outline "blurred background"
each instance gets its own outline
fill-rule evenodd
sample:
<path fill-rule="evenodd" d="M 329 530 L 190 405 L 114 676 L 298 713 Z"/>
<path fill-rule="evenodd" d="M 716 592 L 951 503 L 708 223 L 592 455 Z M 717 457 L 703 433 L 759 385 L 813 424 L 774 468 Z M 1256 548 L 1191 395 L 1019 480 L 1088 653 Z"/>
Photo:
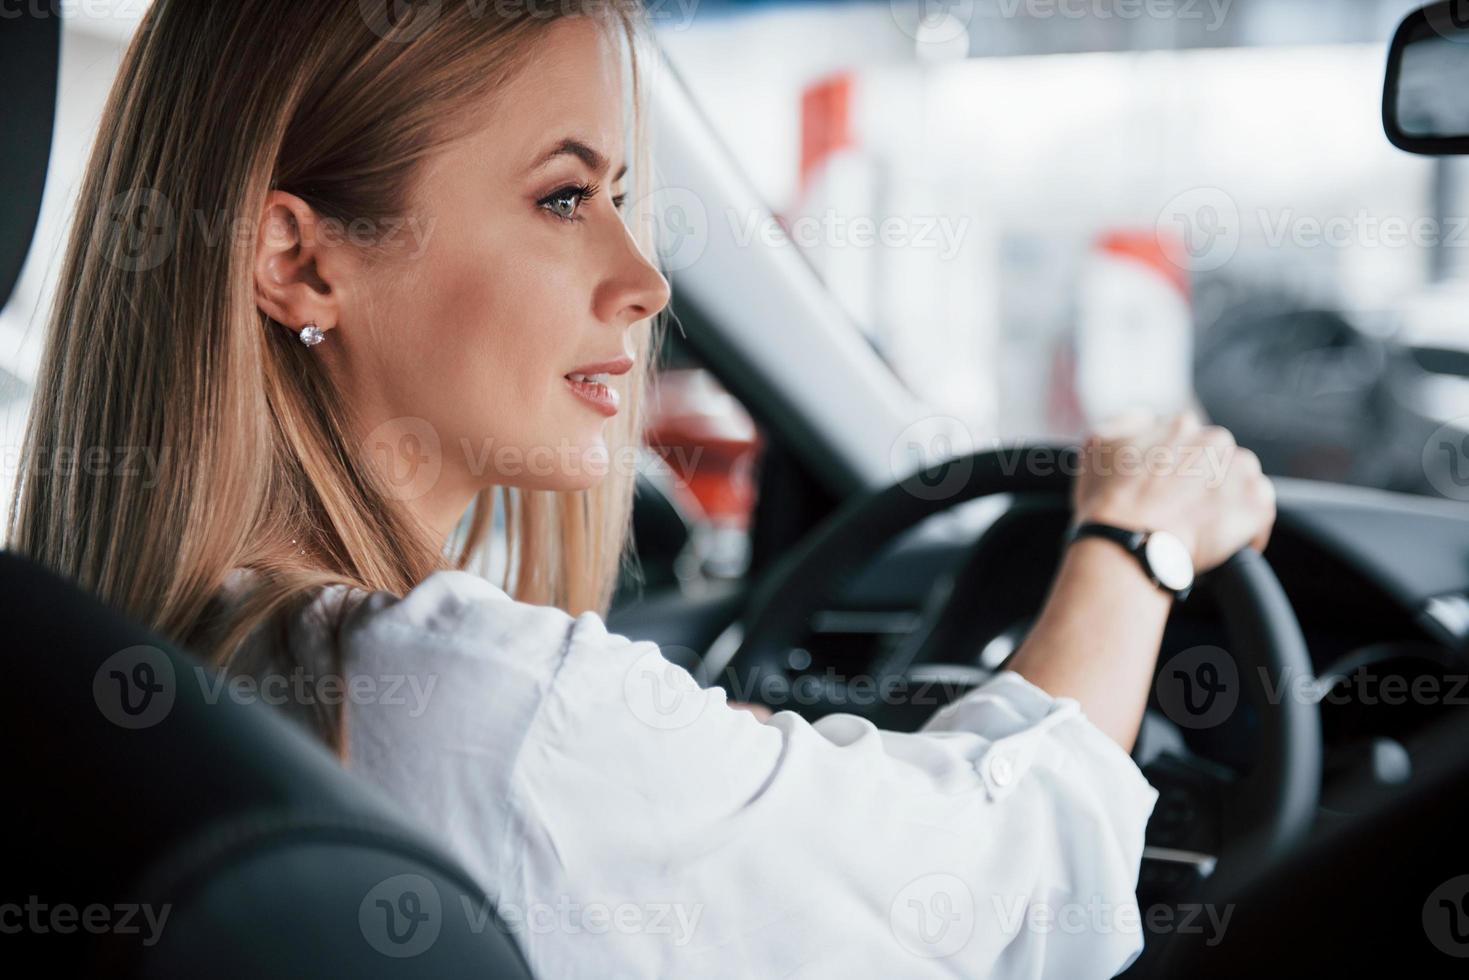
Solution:
<path fill-rule="evenodd" d="M 749 174 L 864 334 L 899 375 L 937 410 L 963 419 L 979 439 L 1069 436 L 1118 409 L 1140 402 L 1165 412 L 1195 401 L 1261 455 L 1269 472 L 1432 493 L 1419 458 L 1426 436 L 1444 422 L 1469 414 L 1469 388 L 1460 363 L 1469 336 L 1463 164 L 1410 157 L 1388 146 L 1379 120 L 1383 63 L 1392 28 L 1415 3 L 1390 0 L 964 0 L 958 3 L 800 4 L 703 2 L 691 22 L 662 30 L 664 48 Z M 893 232 L 867 248 L 856 237 L 861 218 Z"/>
<path fill-rule="evenodd" d="M 840 302 L 856 330 L 933 412 L 962 420 L 976 440 L 1074 436 L 1111 413 L 1138 404 L 1166 412 L 1194 404 L 1260 454 L 1268 472 L 1435 494 L 1421 454 L 1429 433 L 1469 415 L 1469 241 L 1464 164 L 1401 154 L 1383 138 L 1379 107 L 1386 42 L 1412 0 L 953 0 L 788 3 L 769 0 L 649 0 L 649 10 L 668 59 L 786 233 Z M 16 296 L 0 315 L 0 437 L 8 489 L 73 195 L 120 51 L 148 4 L 142 0 L 79 3 L 66 25 L 57 135 L 39 233 Z M 678 576 L 721 579 L 741 574 L 762 437 L 749 415 L 696 360 L 675 348 L 667 353 L 648 447 L 673 467 L 668 503 L 691 536 Z M 757 218 L 714 215 L 760 242 L 768 232 Z"/>

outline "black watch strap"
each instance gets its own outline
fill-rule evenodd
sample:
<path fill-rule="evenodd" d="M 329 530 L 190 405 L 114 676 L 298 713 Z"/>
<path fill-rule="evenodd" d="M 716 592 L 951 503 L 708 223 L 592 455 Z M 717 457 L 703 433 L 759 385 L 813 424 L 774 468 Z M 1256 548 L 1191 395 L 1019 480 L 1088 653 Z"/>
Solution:
<path fill-rule="evenodd" d="M 1065 546 L 1069 547 L 1071 543 L 1082 537 L 1089 536 L 1101 537 L 1116 542 L 1132 553 L 1141 557 L 1141 550 L 1146 539 L 1147 532 L 1139 530 L 1130 530 L 1100 522 L 1086 522 L 1068 529 L 1065 540 Z"/>
<path fill-rule="evenodd" d="M 1120 545 L 1134 556 L 1149 579 L 1155 585 L 1181 602 L 1188 597 L 1192 587 L 1180 591 L 1172 589 L 1160 582 L 1150 566 L 1144 548 L 1149 532 L 1142 530 L 1132 530 L 1098 522 L 1086 522 L 1069 528 L 1064 538 L 1063 551 L 1075 541 L 1083 537 L 1098 537 L 1110 540 Z"/>

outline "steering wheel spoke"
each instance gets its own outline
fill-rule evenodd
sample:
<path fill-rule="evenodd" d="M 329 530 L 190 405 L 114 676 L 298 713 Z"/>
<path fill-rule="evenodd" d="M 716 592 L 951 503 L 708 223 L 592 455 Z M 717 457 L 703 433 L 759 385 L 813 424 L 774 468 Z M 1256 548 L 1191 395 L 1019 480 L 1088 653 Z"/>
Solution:
<path fill-rule="evenodd" d="M 1232 778 L 1219 767 L 1195 756 L 1169 753 L 1157 757 L 1142 770 L 1149 781 L 1160 794 L 1147 828 L 1138 885 L 1140 904 L 1146 905 L 1187 895 L 1213 873 L 1223 846 L 1224 804 Z"/>

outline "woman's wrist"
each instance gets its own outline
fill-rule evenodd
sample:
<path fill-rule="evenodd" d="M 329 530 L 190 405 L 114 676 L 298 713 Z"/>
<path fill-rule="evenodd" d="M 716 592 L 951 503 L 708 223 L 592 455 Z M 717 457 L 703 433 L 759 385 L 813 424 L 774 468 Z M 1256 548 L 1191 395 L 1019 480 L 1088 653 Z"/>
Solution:
<path fill-rule="evenodd" d="M 1070 592 L 1073 587 L 1087 599 L 1103 604 L 1132 599 L 1136 595 L 1141 606 L 1155 608 L 1165 615 L 1173 600 L 1172 596 L 1152 581 L 1141 561 L 1117 542 L 1098 537 L 1090 536 L 1076 539 L 1068 548 L 1058 575 L 1057 593 Z M 1118 524 L 1133 529 L 1145 528 Z"/>
<path fill-rule="evenodd" d="M 1075 524 L 1100 523 L 1137 531 L 1166 531 L 1178 538 L 1186 548 L 1197 570 L 1199 565 L 1198 536 L 1193 523 L 1171 514 L 1164 514 L 1139 508 L 1103 504 L 1093 508 L 1076 511 Z"/>
<path fill-rule="evenodd" d="M 1136 557 L 1114 542 L 1089 536 L 1075 540 L 1067 549 L 1043 613 L 1007 666 L 1053 696 L 1073 697 L 1096 725 L 1129 751 L 1135 739 L 1172 598 L 1151 581 Z"/>

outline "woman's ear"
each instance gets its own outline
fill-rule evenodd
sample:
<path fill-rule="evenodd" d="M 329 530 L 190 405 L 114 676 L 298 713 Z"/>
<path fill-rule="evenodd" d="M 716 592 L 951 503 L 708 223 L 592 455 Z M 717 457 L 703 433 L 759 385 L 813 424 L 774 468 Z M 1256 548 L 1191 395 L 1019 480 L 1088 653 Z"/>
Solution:
<path fill-rule="evenodd" d="M 267 196 L 257 237 L 254 270 L 255 294 L 258 308 L 273 319 L 298 333 L 305 326 L 313 323 L 324 332 L 334 329 L 340 322 L 341 277 L 345 268 L 340 260 L 341 244 L 309 205 L 298 196 L 274 189 Z"/>

